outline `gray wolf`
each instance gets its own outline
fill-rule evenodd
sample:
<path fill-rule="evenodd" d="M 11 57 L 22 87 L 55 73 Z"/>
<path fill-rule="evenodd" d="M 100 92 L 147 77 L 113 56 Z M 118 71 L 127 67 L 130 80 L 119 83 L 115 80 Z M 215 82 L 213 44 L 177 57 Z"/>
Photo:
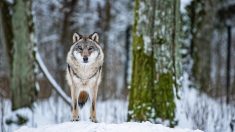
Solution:
<path fill-rule="evenodd" d="M 96 115 L 96 103 L 98 88 L 100 84 L 101 80 L 102 67 L 104 58 L 104 55 L 101 47 L 99 43 L 99 37 L 97 33 L 96 32 L 88 36 L 82 35 L 75 33 L 73 35 L 73 43 L 67 55 L 67 60 L 66 58 L 67 63 L 66 76 L 67 81 L 70 88 L 72 101 L 72 121 L 78 121 L 79 119 L 79 111 L 84 105 L 88 100 L 91 100 L 90 116 L 90 120 L 93 122 L 97 122 Z"/>

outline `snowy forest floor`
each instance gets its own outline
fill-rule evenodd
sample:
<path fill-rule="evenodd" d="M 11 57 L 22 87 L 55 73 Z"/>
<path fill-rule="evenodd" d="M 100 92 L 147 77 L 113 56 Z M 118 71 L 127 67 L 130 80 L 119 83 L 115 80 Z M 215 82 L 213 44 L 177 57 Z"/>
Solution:
<path fill-rule="evenodd" d="M 18 121 L 17 120 L 17 115 L 21 115 L 27 118 L 28 122 L 24 124 L 25 126 L 34 127 L 38 127 L 50 124 L 56 124 L 66 122 L 71 120 L 71 107 L 66 104 L 61 98 L 56 95 L 51 95 L 53 96 L 48 99 L 50 100 L 39 101 L 35 102 L 33 106 L 32 110 L 27 108 L 23 108 L 13 112 L 11 110 L 11 104 L 9 100 L 5 100 L 3 103 L 4 111 L 3 109 L 3 113 L 4 114 L 0 115 L 0 119 L 2 119 L 1 115 L 3 115 L 3 127 L 1 126 L 1 122 L 0 127 L 4 129 L 5 132 L 11 132 L 19 128 L 20 126 L 13 124 L 7 125 L 5 121 L 10 119 L 14 122 Z M 97 117 L 99 122 L 115 123 L 119 123 L 123 122 L 127 120 L 127 109 L 128 105 L 126 101 L 120 100 L 110 100 L 108 101 L 98 101 L 97 104 Z M 80 112 L 81 117 L 80 115 L 82 121 L 89 121 L 89 111 L 90 102 L 87 103 Z"/>
<path fill-rule="evenodd" d="M 77 132 L 78 130 L 81 132 L 128 132 L 126 131 L 135 132 L 203 132 L 199 130 L 194 130 L 175 128 L 169 128 L 164 126 L 160 124 L 153 124 L 149 122 L 138 123 L 134 122 L 128 122 L 120 124 L 116 124 L 98 123 L 85 122 L 81 121 L 83 122 L 68 122 L 60 124 L 54 125 L 49 125 L 37 128 L 34 128 L 22 127 L 18 130 L 15 132 Z"/>
<path fill-rule="evenodd" d="M 2 100 L 1 104 L 1 108 L 2 112 L 0 116 L 1 121 L 0 128 L 5 132 L 11 132 L 16 130 L 21 127 L 13 123 L 8 126 L 5 121 L 12 118 L 13 122 L 17 119 L 17 114 L 27 117 L 28 121 L 20 131 L 29 127 L 34 127 L 28 129 L 38 131 L 32 128 L 39 128 L 39 130 L 48 130 L 52 129 L 56 126 L 52 124 L 59 124 L 57 128 L 66 129 L 67 125 L 72 128 L 76 129 L 83 128 L 88 131 L 97 128 L 101 131 L 105 130 L 109 131 L 110 129 L 115 130 L 121 130 L 127 128 L 133 129 L 133 131 L 139 127 L 138 131 L 141 130 L 148 126 L 152 126 L 151 128 L 154 130 L 169 130 L 159 125 L 154 125 L 146 122 L 138 125 L 133 125 L 136 123 L 125 123 L 127 120 L 128 102 L 124 100 L 116 100 L 98 101 L 97 106 L 97 118 L 100 123 L 96 124 L 88 123 L 89 119 L 89 104 L 85 105 L 85 106 L 80 113 L 81 121 L 78 125 L 73 126 L 74 123 L 69 123 L 71 116 L 71 109 L 57 94 L 53 94 L 50 98 L 46 100 L 42 100 L 35 102 L 32 109 L 23 108 L 18 110 L 14 112 L 11 111 L 11 104 L 9 100 Z M 188 81 L 188 75 L 184 73 L 182 83 L 182 87 L 178 93 L 181 98 L 176 100 L 176 119 L 178 123 L 177 127 L 183 128 L 196 129 L 202 130 L 208 132 L 231 132 L 231 122 L 235 117 L 235 110 L 233 105 L 227 105 L 222 101 L 213 99 L 202 93 L 200 93 L 194 88 L 189 88 L 190 84 L 190 81 Z M 171 132 L 171 128 L 169 131 Z M 119 124 L 121 125 L 114 125 Z"/>

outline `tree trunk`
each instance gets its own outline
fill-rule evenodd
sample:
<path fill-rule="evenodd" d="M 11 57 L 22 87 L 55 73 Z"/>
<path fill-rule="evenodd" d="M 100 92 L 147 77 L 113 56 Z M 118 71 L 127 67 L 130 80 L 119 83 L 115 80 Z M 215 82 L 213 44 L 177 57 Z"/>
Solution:
<path fill-rule="evenodd" d="M 11 75 L 12 65 L 13 58 L 12 53 L 12 49 L 13 45 L 12 36 L 13 38 L 12 31 L 11 18 L 9 6 L 6 1 L 0 1 L 0 39 L 0 43 L 2 43 L 6 56 L 7 63 L 6 64 L 8 68 L 6 73 L 11 73 L 7 75 L 9 76 Z"/>
<path fill-rule="evenodd" d="M 12 99 L 12 109 L 14 110 L 23 107 L 30 107 L 32 103 L 35 98 L 35 87 L 34 83 L 35 79 L 34 74 L 34 65 L 33 44 L 33 24 L 31 10 L 31 0 L 16 0 L 13 7 L 12 22 L 13 36 L 14 36 L 13 40 L 14 42 L 13 51 L 14 49 L 13 58 L 13 69 L 11 81 Z"/>
<path fill-rule="evenodd" d="M 132 77 L 130 94 L 129 101 L 129 111 L 128 120 L 132 120 L 143 121 L 147 120 L 157 122 L 159 118 L 163 120 L 170 120 L 170 126 L 175 126 L 175 114 L 174 89 L 177 85 L 176 80 L 178 77 L 179 71 L 179 55 L 178 51 L 179 45 L 178 46 L 179 30 L 179 0 L 174 1 L 170 0 L 155 0 L 147 1 L 140 2 L 139 0 L 135 0 L 134 18 L 133 35 L 133 50 L 132 55 L 133 59 L 132 66 Z"/>
<path fill-rule="evenodd" d="M 106 56 L 108 53 L 108 35 L 110 35 L 106 32 L 108 32 L 110 28 L 111 14 L 111 4 L 110 0 L 106 0 L 105 3 L 106 4 L 102 7 L 99 2 L 97 10 L 99 18 L 99 19 L 97 22 L 97 27 L 101 28 L 100 29 L 100 32 L 104 33 L 102 34 L 100 39 L 103 44 L 103 51 Z M 99 91 L 100 95 L 101 93 L 102 100 L 107 100 L 105 99 L 111 98 L 114 93 L 112 93 L 113 89 L 113 87 L 110 87 L 109 80 L 109 73 L 106 71 L 109 71 L 108 62 L 108 56 L 104 57 L 104 63 L 102 69 L 103 69 L 102 73 L 102 77 L 101 88 Z"/>
<path fill-rule="evenodd" d="M 77 5 L 79 1 L 77 0 L 63 0 L 62 4 L 63 4 L 62 10 L 61 10 L 63 13 L 63 18 L 61 30 L 60 39 L 62 51 L 58 51 L 58 52 L 62 52 L 62 56 L 57 56 L 57 62 L 58 67 L 56 70 L 56 75 L 55 73 L 56 79 L 64 89 L 65 91 L 69 91 L 69 88 L 65 86 L 66 82 L 65 77 L 64 78 L 65 73 L 66 61 L 65 62 L 67 54 L 72 44 L 72 36 L 74 32 L 78 32 L 78 30 L 72 29 L 72 27 L 74 24 L 74 20 L 72 20 L 73 15 L 75 11 Z"/>
<path fill-rule="evenodd" d="M 189 6 L 188 7 L 188 15 L 190 19 L 190 35 L 192 36 L 191 41 L 191 55 L 194 61 L 192 69 L 192 73 L 195 79 L 195 83 L 199 86 L 200 90 L 207 92 L 211 91 L 211 83 L 212 81 L 210 76 L 211 72 L 211 56 L 212 50 L 211 48 L 213 28 L 215 22 L 214 21 L 215 12 L 216 4 L 215 6 L 216 1 L 193 0 Z"/>
<path fill-rule="evenodd" d="M 72 39 L 71 39 L 74 32 L 71 29 L 71 24 L 72 26 L 74 22 L 71 19 L 72 16 L 75 10 L 76 6 L 78 2 L 78 0 L 74 0 L 68 1 L 69 0 L 64 0 L 63 3 L 63 9 L 64 15 L 61 35 L 61 44 L 63 45 L 64 51 L 64 56 L 66 57 L 67 54 L 71 45 L 72 45 Z"/>

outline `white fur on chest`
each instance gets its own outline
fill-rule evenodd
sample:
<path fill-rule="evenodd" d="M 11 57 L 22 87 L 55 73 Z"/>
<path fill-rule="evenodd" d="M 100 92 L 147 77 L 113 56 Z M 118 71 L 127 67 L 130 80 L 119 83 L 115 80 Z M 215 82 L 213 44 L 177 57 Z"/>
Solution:
<path fill-rule="evenodd" d="M 98 70 L 98 68 L 96 71 L 92 70 L 92 67 L 86 64 L 84 64 L 83 66 L 82 64 L 82 68 L 81 66 L 79 70 L 79 75 L 81 76 L 77 77 L 79 76 L 73 76 L 73 80 L 76 88 L 77 90 L 75 91 L 79 92 L 77 94 L 78 96 L 81 91 L 86 91 L 89 95 L 89 97 L 92 97 L 92 94 L 95 87 L 97 87 L 98 83 L 99 74 L 100 74 Z M 92 78 L 89 78 L 90 77 Z"/>
<path fill-rule="evenodd" d="M 97 82 L 97 75 L 96 75 L 90 79 L 84 79 L 84 80 L 80 78 L 76 77 L 78 76 L 73 76 L 73 79 L 75 83 L 76 88 L 79 89 L 85 90 L 86 89 L 90 88 L 94 88 Z M 85 81 L 85 85 L 84 83 Z"/>
<path fill-rule="evenodd" d="M 82 80 L 74 76 L 73 78 L 75 81 L 75 85 L 77 90 L 75 91 L 77 91 L 77 95 L 79 95 L 81 91 L 86 91 L 91 99 L 92 96 L 94 91 L 93 92 L 95 85 L 97 79 L 96 78 L 92 78 L 88 80 L 87 81 L 85 85 L 83 85 Z"/>
<path fill-rule="evenodd" d="M 93 64 L 87 63 L 83 63 L 81 64 L 80 65 L 80 66 L 77 71 L 77 73 L 82 77 L 80 78 L 86 79 L 90 77 L 90 76 L 96 72 L 95 66 L 91 65 Z"/>

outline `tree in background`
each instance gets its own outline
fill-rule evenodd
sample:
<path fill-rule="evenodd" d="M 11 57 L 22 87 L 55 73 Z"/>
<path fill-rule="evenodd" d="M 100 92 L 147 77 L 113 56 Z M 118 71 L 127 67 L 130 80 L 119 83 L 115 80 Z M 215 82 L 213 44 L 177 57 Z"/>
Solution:
<path fill-rule="evenodd" d="M 133 34 L 132 56 L 133 58 L 132 65 L 132 77 L 129 101 L 129 107 L 128 120 L 146 121 L 147 120 L 154 122 L 157 122 L 159 118 L 163 121 L 170 120 L 170 126 L 175 126 L 175 103 L 174 101 L 176 93 L 175 91 L 177 86 L 176 80 L 180 71 L 179 68 L 179 53 L 178 55 L 179 44 L 178 40 L 179 40 L 180 29 L 179 20 L 179 0 L 171 1 L 173 0 L 159 0 L 143 1 L 135 0 Z"/>
<path fill-rule="evenodd" d="M 34 66 L 33 44 L 33 25 L 31 7 L 31 0 L 16 0 L 13 6 L 12 20 L 13 38 L 13 65 L 11 81 L 12 101 L 12 109 L 14 110 L 23 107 L 30 107 L 35 97 L 35 87 Z"/>
<path fill-rule="evenodd" d="M 193 0 L 189 6 L 187 8 L 187 12 L 189 16 L 190 26 L 190 31 L 189 31 L 192 37 L 191 42 L 190 49 L 190 53 L 194 61 L 192 69 L 192 73 L 195 78 L 195 82 L 200 86 L 201 90 L 206 91 L 210 88 L 211 78 L 210 80 L 211 64 L 211 39 L 213 31 L 213 23 L 214 23 L 213 19 L 214 13 L 213 6 L 209 6 L 214 4 L 214 2 L 208 2 L 201 0 Z M 207 35 L 202 35 L 202 34 L 206 34 Z"/>
<path fill-rule="evenodd" d="M 210 1 L 196 0 L 192 0 L 190 4 L 186 7 L 186 11 L 183 15 L 184 26 L 185 32 L 185 39 L 191 41 L 186 44 L 189 50 L 190 57 L 193 61 L 191 69 L 192 73 L 190 77 L 196 86 L 200 91 L 205 93 L 213 97 L 220 97 L 224 98 L 228 92 L 226 89 L 228 83 L 230 86 L 231 92 L 229 92 L 230 95 L 234 95 L 233 89 L 235 85 L 233 85 L 235 81 L 233 77 L 233 72 L 235 67 L 234 54 L 231 54 L 229 57 L 227 54 L 227 41 L 228 37 L 227 30 L 227 26 L 233 26 L 232 22 L 234 18 L 234 3 L 230 3 L 230 0 L 223 0 L 225 1 L 218 0 Z M 227 76 L 226 74 L 228 65 L 230 65 L 230 72 Z M 233 51 L 235 46 L 233 42 L 231 42 L 231 51 Z M 227 57 L 231 58 L 229 64 L 227 62 Z M 227 79 L 229 77 L 232 79 Z M 231 80 L 228 82 L 226 81 Z"/>
<path fill-rule="evenodd" d="M 59 66 L 58 67 L 57 69 L 55 78 L 59 81 L 61 86 L 63 87 L 65 91 L 69 91 L 69 88 L 66 89 L 65 85 L 66 83 L 64 75 L 65 75 L 65 67 L 67 66 L 65 60 L 70 47 L 71 47 L 72 43 L 72 39 L 71 39 L 74 32 L 78 32 L 78 30 L 76 30 L 73 28 L 72 28 L 75 24 L 74 20 L 72 19 L 75 12 L 76 7 L 78 3 L 78 0 L 74 0 L 68 1 L 69 0 L 64 0 L 60 3 L 62 4 L 62 8 L 60 9 L 62 13 L 61 12 L 61 16 L 63 16 L 61 20 L 63 22 L 58 22 L 56 23 L 60 23 L 61 27 L 60 36 L 60 43 L 61 48 L 59 52 L 63 52 L 59 54 L 61 54 L 61 56 L 57 57 L 58 62 L 57 62 Z"/>
<path fill-rule="evenodd" d="M 9 4 L 5 1 L 0 1 L 0 39 L 0 43 L 2 43 L 4 51 L 5 51 L 5 55 L 7 59 L 7 64 L 5 64 L 7 68 L 6 70 L 8 73 L 8 78 L 11 75 L 12 63 L 13 58 L 12 53 L 13 42 L 12 39 L 12 25 L 11 20 L 10 9 Z"/>
<path fill-rule="evenodd" d="M 99 28 L 99 32 L 103 33 L 100 38 L 103 44 L 103 50 L 104 54 L 108 55 L 108 34 L 109 36 L 108 31 L 110 30 L 111 14 L 111 4 L 110 0 L 106 0 L 105 3 L 106 4 L 102 7 L 100 4 L 98 4 L 97 9 L 97 11 L 99 18 L 96 24 L 97 24 L 98 28 Z M 108 77 L 110 73 L 106 72 L 109 70 L 108 63 L 108 56 L 104 58 L 104 63 L 102 68 L 105 69 L 102 72 L 102 80 L 101 85 L 102 89 L 106 89 L 104 90 L 99 90 L 100 95 L 101 93 L 102 100 L 109 98 L 110 98 L 110 96 L 113 91 L 114 90 L 106 90 L 108 89 L 112 89 L 114 88 L 110 88 L 108 82 L 110 81 Z"/>

